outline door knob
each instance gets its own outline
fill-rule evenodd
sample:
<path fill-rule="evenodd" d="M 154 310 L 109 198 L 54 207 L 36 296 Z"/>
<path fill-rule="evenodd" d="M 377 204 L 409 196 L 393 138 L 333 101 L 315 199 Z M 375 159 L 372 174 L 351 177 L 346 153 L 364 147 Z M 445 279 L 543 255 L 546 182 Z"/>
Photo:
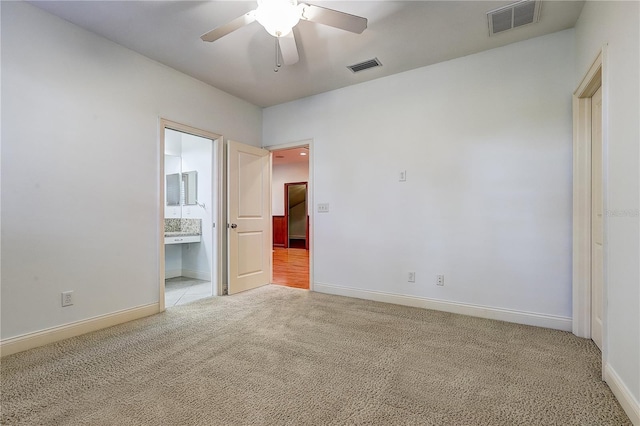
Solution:
<path fill-rule="evenodd" d="M 233 223 L 229 226 L 233 229 L 237 228 L 237 224 Z"/>

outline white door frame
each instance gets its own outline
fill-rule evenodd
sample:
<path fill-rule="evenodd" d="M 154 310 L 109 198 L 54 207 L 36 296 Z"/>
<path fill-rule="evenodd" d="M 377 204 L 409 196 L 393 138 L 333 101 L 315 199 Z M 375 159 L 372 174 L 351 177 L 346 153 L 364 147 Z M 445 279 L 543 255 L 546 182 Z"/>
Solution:
<path fill-rule="evenodd" d="M 607 343 L 608 339 L 607 326 L 607 292 L 608 288 L 607 269 L 607 249 L 608 221 L 606 213 L 608 204 L 607 175 L 608 127 L 608 110 L 607 63 L 607 46 L 605 45 L 591 66 L 573 95 L 573 275 L 573 333 L 580 337 L 591 338 L 591 173 L 591 98 L 598 88 L 602 86 L 602 114 L 603 172 L 604 233 L 603 321 L 603 343 L 602 354 L 604 365 L 607 358 Z"/>
<path fill-rule="evenodd" d="M 277 151 L 308 146 L 309 150 L 309 173 L 307 181 L 307 196 L 308 200 L 309 228 L 309 290 L 313 292 L 314 284 L 313 276 L 314 278 L 313 258 L 315 242 L 314 221 L 314 197 L 313 172 L 314 168 L 313 163 L 314 154 L 313 149 L 313 139 L 309 139 L 296 142 L 286 143 L 276 145 L 264 146 L 261 148 L 271 151 Z M 273 281 L 273 267 L 272 269 L 271 283 Z M 271 162 L 272 166 L 273 168 L 273 162 Z"/>
<path fill-rule="evenodd" d="M 223 242 L 222 231 L 227 228 L 221 225 L 226 222 L 223 210 L 223 178 L 224 174 L 223 161 L 223 139 L 221 135 L 165 119 L 160 118 L 159 153 L 159 174 L 158 189 L 159 197 L 158 226 L 158 249 L 159 257 L 158 261 L 159 299 L 159 312 L 165 311 L 165 256 L 164 233 L 165 204 L 164 200 L 165 184 L 164 170 L 165 142 L 165 129 L 170 129 L 212 140 L 213 144 L 211 161 L 212 173 L 212 195 L 209 202 L 216 206 L 213 220 L 215 224 L 213 248 L 211 263 L 212 267 L 212 292 L 214 296 L 222 295 L 223 277 Z M 209 227 L 213 224 L 202 224 Z"/>

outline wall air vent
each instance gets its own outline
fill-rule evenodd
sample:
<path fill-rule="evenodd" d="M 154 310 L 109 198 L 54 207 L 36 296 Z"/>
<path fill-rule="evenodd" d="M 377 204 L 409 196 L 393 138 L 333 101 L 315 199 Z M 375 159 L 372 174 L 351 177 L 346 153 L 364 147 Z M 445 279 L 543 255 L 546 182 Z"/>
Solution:
<path fill-rule="evenodd" d="M 538 22 L 540 13 L 541 4 L 541 0 L 524 0 L 487 12 L 489 31 L 490 36 L 502 32 L 529 24 Z"/>
<path fill-rule="evenodd" d="M 371 68 L 382 66 L 381 62 L 376 58 L 374 58 L 360 63 L 348 66 L 346 67 L 349 69 L 354 73 L 360 72 Z"/>

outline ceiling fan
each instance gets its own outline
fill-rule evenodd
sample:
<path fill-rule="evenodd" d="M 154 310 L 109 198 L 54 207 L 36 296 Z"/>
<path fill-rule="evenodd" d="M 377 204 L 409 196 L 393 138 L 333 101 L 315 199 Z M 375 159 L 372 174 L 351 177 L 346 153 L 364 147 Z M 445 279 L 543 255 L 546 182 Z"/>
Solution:
<path fill-rule="evenodd" d="M 230 33 L 254 22 L 258 21 L 270 34 L 276 38 L 276 73 L 281 65 L 279 61 L 281 57 L 285 65 L 295 64 L 300 59 L 295 38 L 292 28 L 297 25 L 300 20 L 305 20 L 360 34 L 367 28 L 367 19 L 332 9 L 301 3 L 296 0 L 259 0 L 257 8 L 237 18 L 202 35 L 201 40 L 208 42 L 212 42 Z"/>

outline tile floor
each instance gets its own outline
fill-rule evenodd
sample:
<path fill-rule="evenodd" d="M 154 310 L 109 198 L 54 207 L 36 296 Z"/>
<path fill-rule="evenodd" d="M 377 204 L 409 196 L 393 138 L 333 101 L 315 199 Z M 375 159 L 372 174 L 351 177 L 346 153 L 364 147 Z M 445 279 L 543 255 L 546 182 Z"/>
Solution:
<path fill-rule="evenodd" d="M 195 301 L 204 298 L 212 296 L 212 286 L 211 282 L 202 280 L 184 277 L 176 277 L 165 280 L 165 307 L 169 308 L 169 307 L 181 305 Z"/>

